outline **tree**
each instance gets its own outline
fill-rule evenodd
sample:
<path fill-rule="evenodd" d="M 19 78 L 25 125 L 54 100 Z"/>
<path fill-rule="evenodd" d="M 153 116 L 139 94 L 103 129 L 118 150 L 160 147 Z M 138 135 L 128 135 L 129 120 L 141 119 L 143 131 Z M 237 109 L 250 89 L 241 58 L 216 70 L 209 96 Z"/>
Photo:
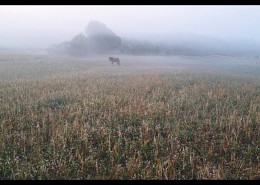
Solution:
<path fill-rule="evenodd" d="M 121 38 L 116 35 L 112 30 L 106 27 L 106 25 L 97 21 L 92 21 L 87 25 L 86 29 L 86 33 L 88 36 L 89 45 L 89 49 L 91 52 L 95 52 L 100 53 L 112 51 L 119 48 L 121 45 Z"/>
<path fill-rule="evenodd" d="M 87 54 L 88 48 L 88 40 L 85 35 L 81 33 L 81 34 L 76 35 L 70 42 L 69 51 L 71 54 L 78 55 L 82 55 Z"/>
<path fill-rule="evenodd" d="M 104 24 L 97 21 L 91 21 L 87 26 L 85 31 L 87 35 L 87 38 L 85 34 L 81 33 L 75 36 L 71 41 L 62 43 L 57 45 L 54 45 L 50 48 L 47 51 L 51 53 L 68 54 L 73 55 L 85 55 L 89 53 L 105 53 L 117 50 L 119 50 L 119 49 L 121 45 L 121 38 L 119 37 L 110 29 Z"/>

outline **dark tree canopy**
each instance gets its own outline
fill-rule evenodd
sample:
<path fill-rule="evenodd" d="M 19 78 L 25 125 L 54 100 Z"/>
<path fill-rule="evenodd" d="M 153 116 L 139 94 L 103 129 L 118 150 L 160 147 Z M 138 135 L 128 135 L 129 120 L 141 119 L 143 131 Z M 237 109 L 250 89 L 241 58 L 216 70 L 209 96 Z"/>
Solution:
<path fill-rule="evenodd" d="M 97 35 L 89 37 L 89 49 L 94 52 L 106 52 L 111 51 L 121 46 L 121 41 L 120 37 L 115 36 L 103 35 L 99 34 L 101 35 Z"/>
<path fill-rule="evenodd" d="M 78 55 L 85 54 L 86 54 L 88 50 L 88 40 L 85 35 L 81 33 L 81 34 L 76 35 L 70 42 L 70 53 L 75 54 L 80 54 Z"/>
<path fill-rule="evenodd" d="M 106 25 L 97 21 L 91 21 L 86 28 L 86 34 L 88 35 L 89 41 L 89 50 L 92 52 L 97 52 L 99 53 L 112 51 L 119 48 L 121 45 L 121 38 L 116 35 L 113 31 L 106 27 Z"/>
<path fill-rule="evenodd" d="M 97 35 L 105 35 L 116 36 L 116 34 L 104 24 L 99 22 L 100 21 L 92 21 L 90 22 L 89 22 L 87 26 L 85 31 L 88 36 L 91 37 Z"/>

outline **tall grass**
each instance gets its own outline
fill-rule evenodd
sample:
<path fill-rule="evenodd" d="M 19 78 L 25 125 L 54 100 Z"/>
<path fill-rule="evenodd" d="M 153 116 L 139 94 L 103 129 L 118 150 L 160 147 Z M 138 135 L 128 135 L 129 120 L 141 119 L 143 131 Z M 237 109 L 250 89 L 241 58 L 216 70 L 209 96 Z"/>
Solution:
<path fill-rule="evenodd" d="M 229 73 L 194 71 L 188 68 L 168 67 L 159 66 L 147 69 L 131 65 L 130 61 L 127 66 L 114 67 L 100 63 L 87 65 L 82 62 L 79 67 L 73 61 L 69 61 L 59 69 L 51 68 L 58 63 L 45 66 L 39 77 L 33 69 L 19 68 L 20 62 L 14 64 L 13 68 L 22 75 L 11 79 L 9 75 L 3 74 L 0 83 L 0 179 L 253 179 L 260 174 L 260 85 L 260 76 L 240 76 L 233 73 Z M 34 64 L 36 69 L 40 70 L 39 64 Z M 102 67 L 92 67 L 98 64 Z"/>

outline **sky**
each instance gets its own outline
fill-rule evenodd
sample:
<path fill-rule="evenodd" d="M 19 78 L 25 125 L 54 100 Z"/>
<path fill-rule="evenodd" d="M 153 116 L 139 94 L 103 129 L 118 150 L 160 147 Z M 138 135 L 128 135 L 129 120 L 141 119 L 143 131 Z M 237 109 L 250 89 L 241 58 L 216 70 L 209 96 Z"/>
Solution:
<path fill-rule="evenodd" d="M 248 39 L 260 41 L 260 6 L 256 5 L 233 5 L 219 5 L 203 6 L 195 5 L 115 5 L 35 5 L 0 5 L 0 47 L 38 47 L 43 48 L 48 47 L 53 44 L 71 40 L 75 35 L 85 32 L 85 28 L 90 21 L 99 21 L 105 24 L 119 36 L 123 37 L 142 38 L 149 37 L 150 39 L 156 35 L 162 39 L 175 34 L 194 34 L 227 39 Z"/>

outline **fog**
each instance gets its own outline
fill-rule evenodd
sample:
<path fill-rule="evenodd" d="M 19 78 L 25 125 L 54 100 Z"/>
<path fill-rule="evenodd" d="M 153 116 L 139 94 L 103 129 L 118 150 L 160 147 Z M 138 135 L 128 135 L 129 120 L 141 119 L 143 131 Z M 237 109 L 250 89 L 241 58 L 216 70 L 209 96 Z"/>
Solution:
<path fill-rule="evenodd" d="M 126 6 L 114 6 L 88 5 L 74 6 L 70 5 L 34 6 L 16 6 L 13 5 L 9 6 L 0 6 L 0 23 L 1 27 L 0 32 L 0 48 L 20 48 L 43 49 L 48 48 L 50 45 L 70 40 L 76 35 L 85 32 L 85 28 L 90 21 L 97 20 L 103 23 L 121 37 L 147 40 L 156 42 L 173 43 L 181 44 L 185 43 L 195 42 L 194 47 L 200 46 L 204 46 L 217 47 L 221 47 L 221 43 L 230 43 L 229 47 L 238 47 L 238 45 L 245 47 L 254 48 L 258 51 L 260 36 L 259 32 L 260 28 L 260 6 L 186 6 L 175 5 L 159 6 L 155 5 L 137 6 L 130 5 Z"/>

